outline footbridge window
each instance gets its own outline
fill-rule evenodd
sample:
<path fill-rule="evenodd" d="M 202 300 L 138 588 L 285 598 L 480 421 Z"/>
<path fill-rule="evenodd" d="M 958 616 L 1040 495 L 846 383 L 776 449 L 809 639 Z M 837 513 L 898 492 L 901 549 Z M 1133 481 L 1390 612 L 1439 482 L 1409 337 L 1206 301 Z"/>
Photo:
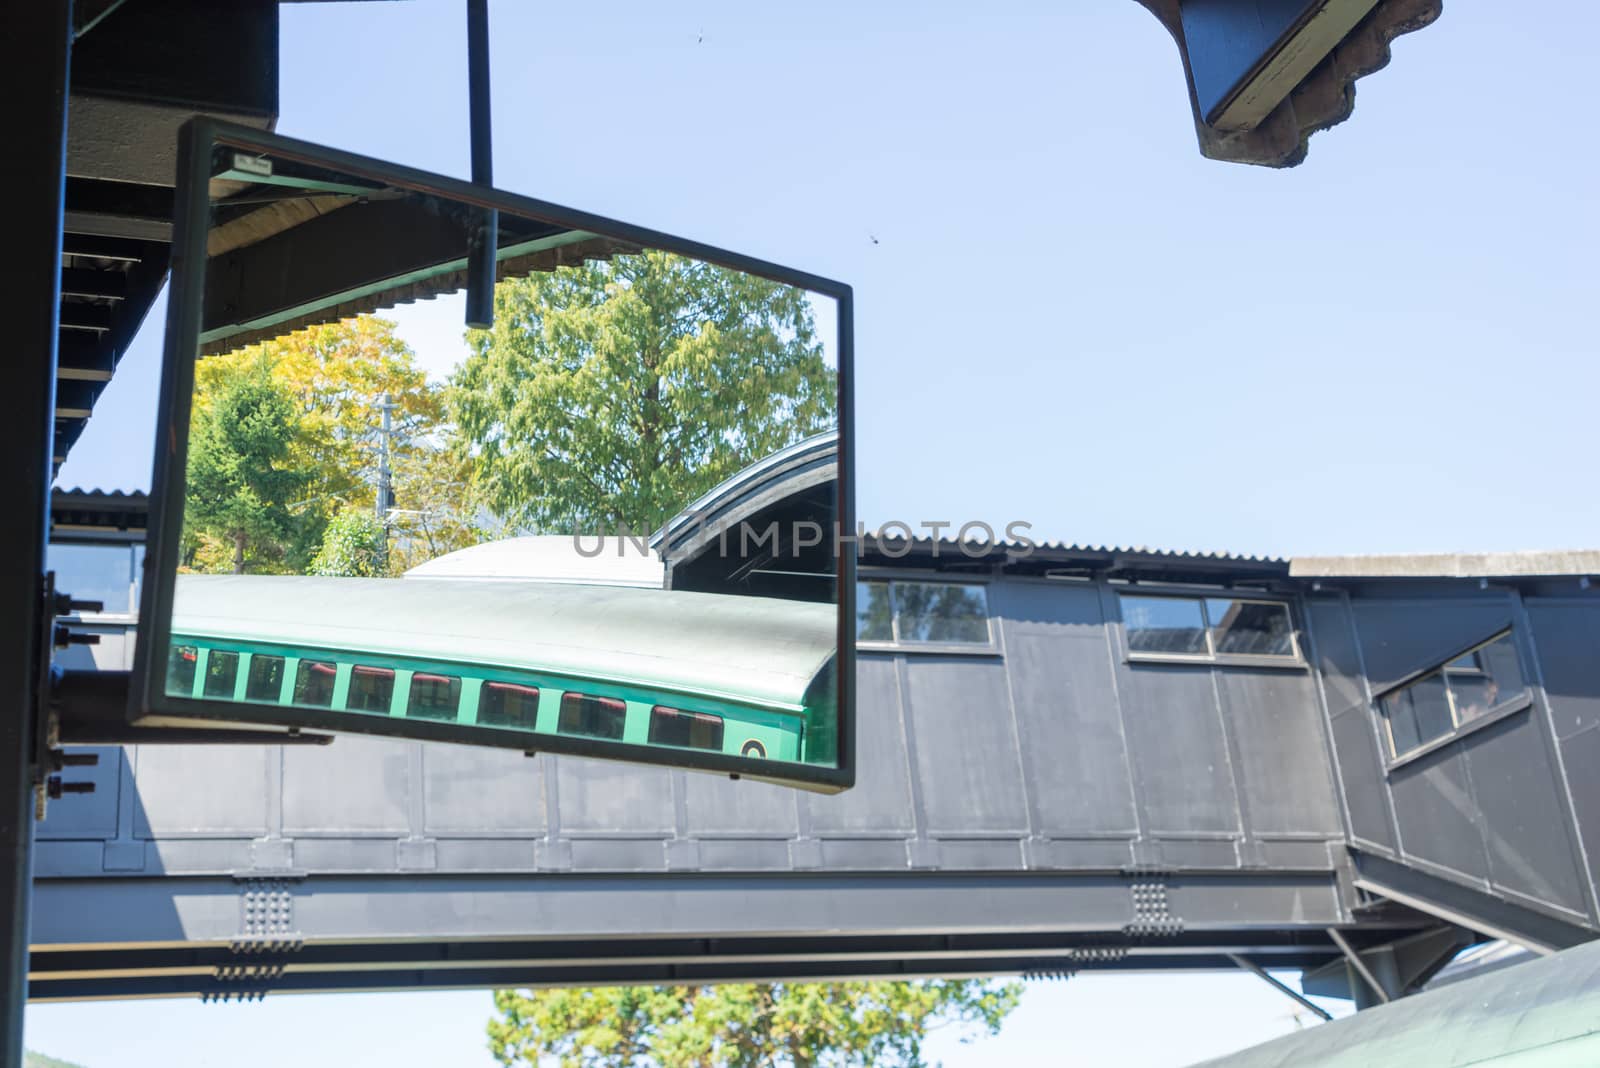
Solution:
<path fill-rule="evenodd" d="M 1218 662 L 1300 664 L 1301 660 L 1288 604 L 1281 601 L 1234 597 L 1120 593 L 1119 600 L 1129 658 Z"/>
<path fill-rule="evenodd" d="M 1463 733 L 1527 706 L 1530 700 L 1511 632 L 1507 631 L 1438 667 L 1381 696 L 1378 701 L 1394 761 L 1421 754 Z"/>
<path fill-rule="evenodd" d="M 993 647 L 986 587 L 982 584 L 908 580 L 880 581 L 867 580 L 857 584 L 857 641 L 863 648 L 889 647 L 926 651 L 983 651 Z"/>

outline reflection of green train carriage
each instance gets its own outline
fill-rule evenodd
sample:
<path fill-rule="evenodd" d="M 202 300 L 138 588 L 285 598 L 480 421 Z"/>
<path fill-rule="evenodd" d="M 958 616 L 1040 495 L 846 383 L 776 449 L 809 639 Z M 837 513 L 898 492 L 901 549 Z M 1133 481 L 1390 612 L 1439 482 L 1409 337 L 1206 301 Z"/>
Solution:
<path fill-rule="evenodd" d="M 402 717 L 524 733 L 532 750 L 541 734 L 828 765 L 836 760 L 834 677 L 836 606 L 661 590 L 533 582 L 412 581 L 240 576 L 181 576 L 177 584 L 167 691 L 176 696 L 328 709 L 357 716 Z"/>

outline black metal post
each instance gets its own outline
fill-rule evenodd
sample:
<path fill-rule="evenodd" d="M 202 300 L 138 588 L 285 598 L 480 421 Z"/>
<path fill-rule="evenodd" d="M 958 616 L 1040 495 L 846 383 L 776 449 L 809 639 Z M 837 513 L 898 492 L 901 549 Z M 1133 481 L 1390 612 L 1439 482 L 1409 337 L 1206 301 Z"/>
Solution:
<path fill-rule="evenodd" d="M 11 202 L 18 206 L 9 230 L 0 302 L 8 334 L 7 415 L 0 423 L 0 447 L 15 505 L 0 514 L 0 679 L 0 1068 L 20 1068 L 29 942 L 33 821 L 32 771 L 41 633 L 42 587 L 52 465 L 69 58 L 72 31 L 71 0 L 40 0 L 11 6 L 0 42 L 0 70 L 12 105 L 7 128 Z"/>
<path fill-rule="evenodd" d="M 467 0 L 469 119 L 472 183 L 485 186 L 492 185 L 492 138 L 487 0 Z M 491 209 L 482 212 L 469 240 L 466 306 L 466 325 L 487 330 L 493 323 L 493 301 L 497 262 L 498 212 Z"/>

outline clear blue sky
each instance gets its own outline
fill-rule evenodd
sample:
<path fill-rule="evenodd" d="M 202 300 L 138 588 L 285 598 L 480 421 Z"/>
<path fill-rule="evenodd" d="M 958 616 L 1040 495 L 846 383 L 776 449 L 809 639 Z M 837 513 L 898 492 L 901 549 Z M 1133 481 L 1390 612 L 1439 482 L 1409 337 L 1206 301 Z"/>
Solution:
<path fill-rule="evenodd" d="M 700 2 L 604 5 L 492 4 L 498 184 L 810 269 L 857 287 L 861 514 L 874 519 L 1028 519 L 1040 534 L 1079 542 L 1280 553 L 1587 547 L 1600 542 L 1600 498 L 1590 491 L 1597 346 L 1592 319 L 1600 230 L 1589 55 L 1600 11 L 1572 0 L 1535 19 L 1512 5 L 1452 5 L 1437 25 L 1397 42 L 1395 64 L 1362 82 L 1354 121 L 1314 138 L 1309 163 L 1290 173 L 1214 163 L 1197 154 L 1172 41 L 1133 0 L 1089 4 L 919 5 L 808 4 L 802 7 Z M 466 174 L 464 31 L 457 1 L 310 5 L 285 9 L 280 131 L 462 176 Z M 146 329 L 61 476 L 65 485 L 146 486 L 151 422 L 160 330 Z"/>
<path fill-rule="evenodd" d="M 1362 82 L 1354 122 L 1314 138 L 1308 163 L 1287 173 L 1203 161 L 1195 147 L 1177 56 L 1167 34 L 1135 2 L 917 5 L 713 3 L 538 4 L 492 3 L 497 184 L 833 276 L 856 286 L 861 514 L 874 519 L 1027 519 L 1039 535 L 1072 541 L 1289 554 L 1600 546 L 1600 506 L 1594 484 L 1600 178 L 1590 102 L 1600 8 L 1590 4 L 1451 4 L 1438 25 L 1397 42 L 1394 66 Z M 487 994 L 271 999 L 259 1006 L 41 1006 L 30 1013 L 30 1045 L 98 1068 L 197 1065 L 479 1066 Z M 281 132 L 465 177 L 464 37 L 460 0 L 285 6 Z M 945 1052 L 946 1064 L 1180 1064 L 1290 1028 L 1290 1003 L 1248 976 L 1079 977 L 1034 987 L 1001 1040 Z M 158 308 L 62 473 L 63 485 L 146 487 L 159 345 Z M 415 329 L 449 336 L 451 327 L 421 311 Z"/>

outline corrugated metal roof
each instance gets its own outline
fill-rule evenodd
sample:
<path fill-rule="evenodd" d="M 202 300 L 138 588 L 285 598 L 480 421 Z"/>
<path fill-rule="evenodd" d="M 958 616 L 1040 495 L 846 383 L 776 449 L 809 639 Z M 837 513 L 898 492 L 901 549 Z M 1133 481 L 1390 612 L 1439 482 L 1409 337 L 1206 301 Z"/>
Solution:
<path fill-rule="evenodd" d="M 51 496 L 51 526 L 53 531 L 114 532 L 144 531 L 148 523 L 149 503 L 147 495 L 141 491 L 72 489 L 54 490 Z"/>
<path fill-rule="evenodd" d="M 425 278 L 399 281 L 381 287 L 370 293 L 357 293 L 328 306 L 261 325 L 246 325 L 202 346 L 202 355 L 214 355 L 285 336 L 296 331 L 464 290 L 468 281 L 465 263 L 441 265 L 437 273 Z M 561 267 L 579 265 L 586 262 L 609 260 L 612 256 L 639 252 L 639 246 L 604 236 L 593 236 L 584 239 L 501 260 L 497 267 L 497 280 L 523 277 L 536 273 L 550 273 Z"/>
<path fill-rule="evenodd" d="M 1288 576 L 1290 561 L 1276 557 L 1237 554 L 1219 551 L 1185 551 L 1136 546 L 1087 545 L 1055 540 L 1031 540 L 999 538 L 988 544 L 981 538 L 906 539 L 873 537 L 869 527 L 865 556 L 898 559 L 912 556 L 1012 562 L 1033 559 L 1048 562 L 1080 562 L 1094 566 L 1095 570 L 1141 564 L 1193 565 L 1211 570 L 1230 567 Z"/>
<path fill-rule="evenodd" d="M 75 487 L 71 488 L 58 488 L 52 491 L 52 500 L 68 498 L 109 501 L 148 502 L 148 496 L 144 491 L 134 490 L 130 491 L 118 490 L 88 489 Z"/>

